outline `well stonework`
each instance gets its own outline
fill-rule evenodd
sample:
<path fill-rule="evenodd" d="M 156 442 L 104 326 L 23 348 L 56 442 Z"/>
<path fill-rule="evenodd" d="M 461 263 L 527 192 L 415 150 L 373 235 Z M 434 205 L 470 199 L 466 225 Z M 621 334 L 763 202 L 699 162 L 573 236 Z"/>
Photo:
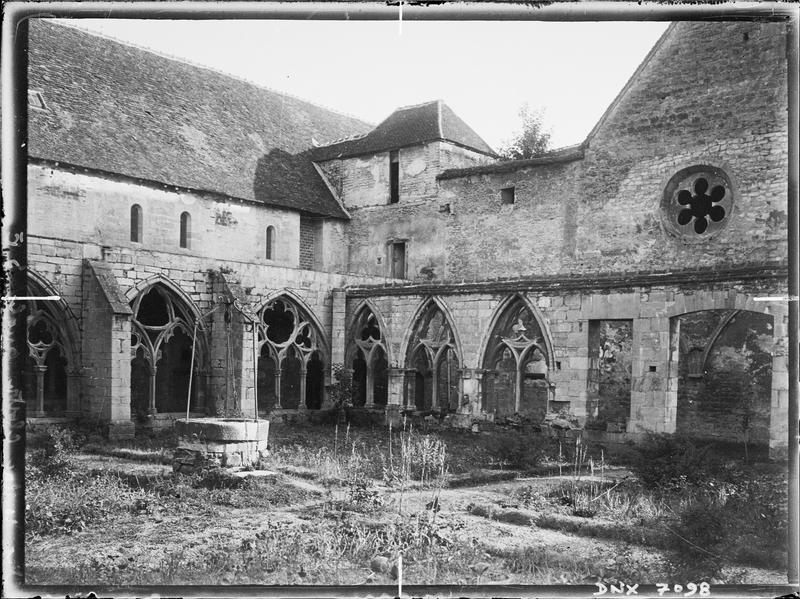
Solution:
<path fill-rule="evenodd" d="M 175 425 L 180 440 L 173 461 L 173 469 L 178 472 L 191 473 L 204 468 L 218 466 L 226 467 L 253 466 L 268 453 L 269 420 L 252 421 L 229 419 L 205 418 L 201 419 L 176 420 Z"/>

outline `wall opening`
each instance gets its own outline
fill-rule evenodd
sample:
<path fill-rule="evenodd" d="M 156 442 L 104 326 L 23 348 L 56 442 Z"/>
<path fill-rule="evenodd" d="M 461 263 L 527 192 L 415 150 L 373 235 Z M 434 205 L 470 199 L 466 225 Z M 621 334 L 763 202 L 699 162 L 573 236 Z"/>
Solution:
<path fill-rule="evenodd" d="M 587 374 L 587 417 L 586 428 L 611 432 L 625 432 L 630 414 L 632 383 L 632 348 L 633 320 L 590 320 L 589 325 L 589 370 Z"/>
<path fill-rule="evenodd" d="M 506 205 L 513 205 L 515 202 L 515 187 L 511 186 L 506 188 L 501 189 L 501 204 Z"/>
<path fill-rule="evenodd" d="M 349 337 L 348 355 L 352 355 L 354 406 L 386 405 L 388 398 L 388 363 L 385 344 L 377 318 L 369 308 L 365 306 L 358 313 L 353 323 Z"/>
<path fill-rule="evenodd" d="M 131 206 L 130 225 L 130 240 L 133 242 L 142 243 L 143 225 L 143 217 L 141 205 L 135 204 Z"/>
<path fill-rule="evenodd" d="M 700 438 L 768 446 L 771 402 L 772 373 L 773 317 L 768 314 L 736 310 L 707 310 L 680 315 L 672 319 L 673 335 L 677 337 L 678 366 L 676 430 L 680 433 Z"/>
<path fill-rule="evenodd" d="M 390 166 L 389 174 L 390 180 L 390 204 L 399 203 L 399 152 L 395 150 L 390 152 L 389 160 Z"/>
<path fill-rule="evenodd" d="M 181 248 L 189 249 L 191 246 L 191 215 L 187 212 L 183 212 L 180 217 L 180 238 L 179 243 Z"/>
<path fill-rule="evenodd" d="M 390 278 L 402 279 L 406 277 L 406 241 L 398 241 L 389 243 L 389 250 Z"/>
<path fill-rule="evenodd" d="M 266 413 L 274 409 L 320 409 L 324 398 L 324 356 L 320 341 L 322 336 L 308 316 L 289 298 L 281 297 L 270 302 L 259 311 L 258 318 L 258 354 L 259 358 L 257 372 L 258 406 L 259 412 Z"/>
<path fill-rule="evenodd" d="M 266 243 L 265 258 L 268 260 L 275 260 L 275 226 L 268 226 L 266 230 Z"/>
<path fill-rule="evenodd" d="M 489 339 L 483 361 L 484 374 L 481 410 L 503 417 L 518 413 L 526 416 L 535 421 L 542 421 L 549 408 L 550 393 L 549 368 L 543 335 L 538 322 L 526 302 L 521 297 L 517 297 L 507 305 L 496 322 Z"/>
<path fill-rule="evenodd" d="M 451 327 L 442 309 L 432 300 L 423 311 L 415 324 L 408 346 L 406 361 L 407 375 L 411 380 L 406 382 L 404 404 L 413 405 L 419 410 L 434 410 L 445 411 L 457 409 L 459 404 L 460 367 L 461 361 L 458 355 Z"/>
<path fill-rule="evenodd" d="M 733 210 L 734 194 L 733 186 L 729 177 L 722 169 L 708 165 L 695 165 L 681 170 L 672 177 L 665 188 L 661 204 L 662 218 L 668 231 L 687 242 L 703 242 L 725 227 L 729 221 Z"/>
<path fill-rule="evenodd" d="M 203 409 L 200 372 L 205 361 L 206 349 L 205 335 L 201 329 L 197 329 L 197 340 L 195 344 L 194 373 L 191 394 L 189 388 L 194 326 L 195 320 L 192 311 L 164 285 L 157 283 L 140 293 L 132 302 L 133 316 L 131 323 L 131 412 L 140 418 L 156 413 L 185 412 L 188 398 L 192 410 Z"/>
<path fill-rule="evenodd" d="M 73 348 L 65 328 L 67 316 L 54 301 L 28 300 L 26 304 L 27 318 L 26 336 L 27 354 L 22 379 L 23 395 L 30 416 L 60 416 L 70 409 L 70 395 L 72 391 L 68 378 L 69 367 L 74 355 Z M 27 290 L 32 297 L 52 295 L 28 279 Z"/>

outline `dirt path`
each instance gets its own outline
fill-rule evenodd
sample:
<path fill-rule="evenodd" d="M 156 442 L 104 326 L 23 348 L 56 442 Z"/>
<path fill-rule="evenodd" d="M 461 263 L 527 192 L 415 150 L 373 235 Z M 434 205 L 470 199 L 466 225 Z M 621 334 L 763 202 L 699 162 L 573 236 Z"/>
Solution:
<path fill-rule="evenodd" d="M 110 520 L 89 526 L 86 530 L 66 535 L 39 537 L 26 545 L 26 568 L 35 576 L 43 576 L 53 564 L 80 565 L 91 580 L 102 579 L 105 571 L 130 569 L 164 572 L 177 557 L 183 560 L 207 560 L 210 546 L 225 554 L 251 542 L 262 531 L 278 528 L 288 531 L 307 530 L 309 526 L 323 531 L 328 521 L 323 518 L 328 500 L 347 498 L 347 489 L 341 486 L 325 487 L 307 478 L 306 472 L 293 476 L 284 472 L 280 481 L 303 491 L 306 499 L 288 505 L 262 508 L 213 505 L 181 510 L 173 499 L 170 509 L 156 508 L 145 513 L 118 513 Z M 470 505 L 483 505 L 514 509 L 520 506 L 514 493 L 527 485 L 543 493 L 562 483 L 564 478 L 550 476 L 539 478 L 531 477 L 441 490 L 438 495 L 439 510 L 435 516 L 440 530 L 455 546 L 472 547 L 477 558 L 485 559 L 487 567 L 472 578 L 442 581 L 449 584 L 495 583 L 518 584 L 532 583 L 558 584 L 566 581 L 557 578 L 540 580 L 532 570 L 510 573 L 507 566 L 515 555 L 534 552 L 534 562 L 528 569 L 536 569 L 538 560 L 556 571 L 561 568 L 574 574 L 587 570 L 587 578 L 581 582 L 592 584 L 586 563 L 612 570 L 619 555 L 638 566 L 643 577 L 662 570 L 665 552 L 651 547 L 537 527 L 523 516 L 518 523 L 502 522 L 469 512 Z M 427 507 L 435 497 L 432 490 L 380 487 L 385 503 L 382 509 L 363 515 L 363 519 L 383 524 L 396 521 L 401 509 L 403 514 L 433 514 Z M 137 462 L 95 455 L 78 455 L 75 461 L 78 468 L 118 470 L 130 475 L 155 476 L 172 474 L 170 466 Z M 342 583 L 360 583 L 370 579 L 368 564 L 358 564 L 345 571 Z M 430 573 L 420 565 L 409 564 L 404 577 L 406 584 L 425 584 Z M 782 573 L 747 568 L 749 581 L 774 584 L 781 579 Z M 284 573 L 265 575 L 264 582 L 293 584 L 312 583 Z M 628 474 L 620 470 L 605 477 L 621 480 Z M 218 583 L 233 582 L 233 578 Z"/>

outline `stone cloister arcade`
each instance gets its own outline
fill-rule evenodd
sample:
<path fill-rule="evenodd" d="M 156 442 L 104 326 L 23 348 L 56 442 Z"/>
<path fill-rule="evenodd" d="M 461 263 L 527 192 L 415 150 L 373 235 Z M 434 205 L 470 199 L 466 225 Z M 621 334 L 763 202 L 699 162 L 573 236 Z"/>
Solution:
<path fill-rule="evenodd" d="M 26 325 L 26 356 L 22 379 L 24 397 L 28 398 L 28 413 L 32 416 L 66 416 L 78 414 L 79 409 L 79 383 L 80 369 L 78 361 L 78 336 L 74 318 L 65 302 L 61 299 L 48 282 L 31 271 L 27 283 L 27 295 L 31 298 L 25 303 Z"/>
<path fill-rule="evenodd" d="M 328 353 L 323 334 L 315 318 L 289 297 L 281 296 L 264 304 L 257 312 L 257 347 L 258 365 L 257 369 L 258 411 L 265 414 L 274 409 L 318 409 L 322 407 L 324 394 L 324 372 Z"/>
<path fill-rule="evenodd" d="M 199 304 L 175 282 L 160 274 L 140 282 L 120 296 L 129 310 L 129 375 L 120 375 L 130 392 L 130 418 L 138 422 L 185 413 L 188 399 L 191 414 L 253 414 L 253 395 L 262 418 L 277 410 L 314 410 L 329 407 L 327 388 L 337 361 L 353 378 L 352 405 L 387 412 L 411 411 L 450 414 L 459 426 L 477 419 L 500 419 L 517 414 L 539 423 L 549 413 L 568 408 L 587 428 L 608 433 L 683 432 L 718 439 L 733 439 L 745 434 L 755 443 L 771 443 L 780 424 L 775 420 L 787 399 L 785 306 L 755 302 L 750 294 L 734 290 L 674 294 L 672 303 L 653 308 L 650 291 L 578 296 L 557 303 L 527 292 L 485 295 L 486 301 L 463 296 L 422 295 L 400 304 L 387 295 L 349 302 L 339 333 L 330 334 L 313 307 L 289 290 L 238 296 L 214 286 L 213 301 Z M 82 338 L 70 305 L 62 299 L 28 301 L 24 388 L 32 416 L 79 416 L 89 412 L 81 395 L 89 382 L 79 367 L 81 354 L 92 351 L 92 342 Z M 29 280 L 30 296 L 59 298 L 56 290 L 34 273 Z M 478 319 L 466 315 L 463 302 L 487 301 Z M 236 311 L 233 305 L 249 301 L 252 309 Z M 331 339 L 344 346 L 333 352 Z"/>
<path fill-rule="evenodd" d="M 187 400 L 196 412 L 204 407 L 205 386 L 203 374 L 207 369 L 208 344 L 202 320 L 195 309 L 168 286 L 160 282 L 151 285 L 140 291 L 131 303 L 132 312 L 131 331 L 131 413 L 140 419 L 158 413 L 182 412 L 187 409 Z"/>

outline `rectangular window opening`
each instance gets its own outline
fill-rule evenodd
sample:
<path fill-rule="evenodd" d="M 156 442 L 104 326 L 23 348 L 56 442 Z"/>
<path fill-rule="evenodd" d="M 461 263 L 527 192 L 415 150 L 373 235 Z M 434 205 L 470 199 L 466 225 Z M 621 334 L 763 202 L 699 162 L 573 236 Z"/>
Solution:
<path fill-rule="evenodd" d="M 400 279 L 405 278 L 406 264 L 406 242 L 392 242 L 390 245 L 390 277 Z"/>
<path fill-rule="evenodd" d="M 399 202 L 399 158 L 398 151 L 392 151 L 390 154 L 390 203 L 394 204 Z"/>
<path fill-rule="evenodd" d="M 515 188 L 514 186 L 501 189 L 501 203 L 504 205 L 513 205 L 515 202 Z"/>

